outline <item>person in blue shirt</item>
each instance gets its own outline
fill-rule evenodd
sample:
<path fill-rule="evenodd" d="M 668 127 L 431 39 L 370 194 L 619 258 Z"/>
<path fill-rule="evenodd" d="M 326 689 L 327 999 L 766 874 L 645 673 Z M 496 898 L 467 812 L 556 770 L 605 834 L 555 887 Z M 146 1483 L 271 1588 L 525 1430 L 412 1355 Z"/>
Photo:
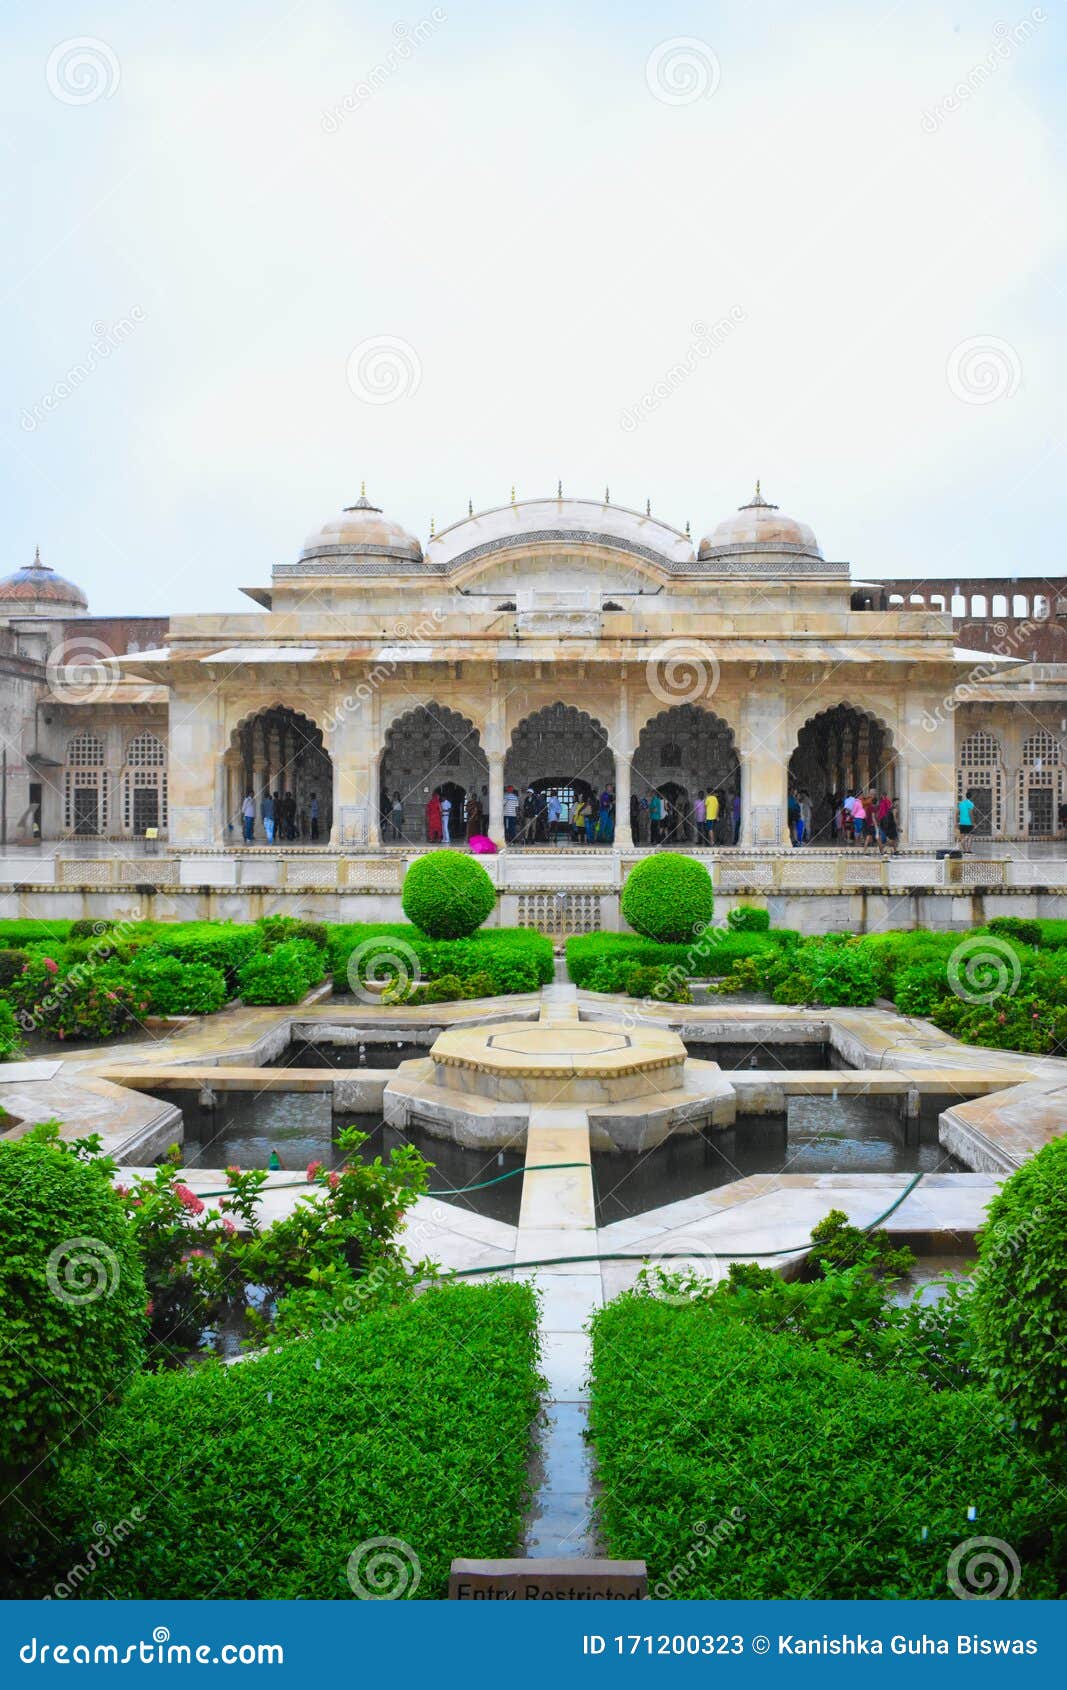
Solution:
<path fill-rule="evenodd" d="M 970 843 L 974 822 L 974 815 L 975 807 L 969 793 L 958 800 L 958 828 L 962 848 L 965 854 L 969 854 L 971 847 Z"/>

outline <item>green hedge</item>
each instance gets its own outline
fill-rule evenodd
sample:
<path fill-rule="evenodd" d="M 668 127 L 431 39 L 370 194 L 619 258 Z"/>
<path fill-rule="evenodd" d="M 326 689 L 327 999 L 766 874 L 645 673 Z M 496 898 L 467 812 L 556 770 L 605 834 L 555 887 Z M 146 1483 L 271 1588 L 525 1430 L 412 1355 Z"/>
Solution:
<path fill-rule="evenodd" d="M 103 1421 L 93 1449 L 71 1463 L 48 1499 L 47 1524 L 63 1543 L 51 1558 L 63 1570 L 80 1561 L 102 1522 L 127 1519 L 131 1503 L 144 1498 L 147 1517 L 79 1589 L 80 1596 L 148 1599 L 163 1590 L 176 1599 L 354 1599 L 345 1569 L 354 1553 L 377 1536 L 399 1539 L 420 1563 L 420 1583 L 406 1592 L 421 1599 L 444 1597 L 452 1556 L 505 1557 L 517 1551 L 526 1499 L 531 1430 L 538 1403 L 535 1298 L 525 1284 L 435 1289 L 410 1303 L 369 1313 L 235 1367 L 208 1364 L 196 1370 L 141 1376 L 123 1406 Z"/>
<path fill-rule="evenodd" d="M 219 1011 L 227 1001 L 227 980 L 222 970 L 204 962 L 183 961 L 176 957 L 142 953 L 131 961 L 125 976 L 147 995 L 148 1013 L 164 1016 L 209 1014 Z"/>
<path fill-rule="evenodd" d="M 637 933 L 661 943 L 685 943 L 697 937 L 711 920 L 713 912 L 713 894 L 711 876 L 705 864 L 683 855 L 663 851 L 641 859 L 630 870 L 622 889 L 620 903 L 621 915 Z"/>
<path fill-rule="evenodd" d="M 463 985 L 478 977 L 479 991 L 484 992 L 487 978 L 494 995 L 533 990 L 553 980 L 554 957 L 551 939 L 531 929 L 485 929 L 465 939 L 434 940 L 409 923 L 337 925 L 330 932 L 329 957 L 335 992 L 350 990 L 349 967 L 354 952 L 360 951 L 360 975 L 387 978 L 396 970 L 408 978 L 429 980 L 454 975 Z M 383 959 L 375 968 L 376 954 Z"/>
<path fill-rule="evenodd" d="M 0 947 L 21 947 L 29 943 L 48 941 L 61 944 L 68 936 L 73 923 L 68 920 L 55 920 L 12 919 L 0 921 Z"/>
<path fill-rule="evenodd" d="M 1013 1174 L 988 1206 L 988 1222 L 979 1235 L 980 1270 L 972 1296 L 980 1366 L 1013 1419 L 1051 1455 L 1062 1476 L 1067 1467 L 1067 1142 L 1063 1135 L 1052 1141 Z"/>
<path fill-rule="evenodd" d="M 91 1434 L 97 1414 L 111 1392 L 120 1393 L 141 1362 L 147 1328 L 145 1279 L 129 1222 L 105 1174 L 60 1142 L 54 1124 L 34 1129 L 20 1140 L 0 1142 L 0 1213 L 4 1238 L 0 1254 L 0 1406 L 0 1483 L 3 1493 L 24 1478 L 36 1487 L 41 1477 L 35 1470 L 53 1447 Z"/>
<path fill-rule="evenodd" d="M 1005 1540 L 1022 1559 L 1022 1597 L 1054 1597 L 1064 1528 L 1049 1529 L 1056 1503 L 1040 1464 L 1029 1459 L 991 1397 L 977 1389 L 936 1392 L 920 1380 L 870 1371 L 814 1345 L 718 1317 L 708 1304 L 677 1306 L 649 1297 L 624 1296 L 594 1315 L 591 1432 L 601 1489 L 599 1509 L 606 1554 L 647 1559 L 652 1597 L 739 1599 L 867 1598 L 956 1599 L 945 1572 L 954 1548 L 977 1534 Z"/>
<path fill-rule="evenodd" d="M 230 994 L 235 993 L 239 968 L 263 945 L 263 930 L 255 924 L 240 925 L 225 923 L 196 922 L 179 924 L 171 931 L 159 930 L 153 936 L 149 949 L 152 955 L 176 957 L 180 960 L 207 963 L 225 973 Z"/>
<path fill-rule="evenodd" d="M 276 1005 L 298 1003 L 323 977 L 326 966 L 324 952 L 314 943 L 305 939 L 286 940 L 269 950 L 253 953 L 238 971 L 238 983 L 242 1001 L 249 1005 Z"/>
<path fill-rule="evenodd" d="M 690 978 L 714 977 L 727 974 L 737 960 L 793 947 L 800 937 L 794 930 L 778 929 L 768 932 L 732 932 L 722 928 L 712 928 L 688 943 L 668 945 L 622 933 L 596 933 L 573 936 L 566 943 L 566 959 L 569 978 L 581 988 L 615 991 L 625 990 L 625 976 L 633 966 L 679 968 Z M 593 976 L 599 973 L 602 981 L 617 979 L 618 984 L 593 984 Z"/>
<path fill-rule="evenodd" d="M 405 915 L 424 932 L 436 939 L 457 939 L 469 937 L 480 927 L 496 906 L 496 890 L 486 870 L 477 857 L 456 850 L 440 849 L 416 859 L 407 870 L 402 889 L 402 905 Z"/>

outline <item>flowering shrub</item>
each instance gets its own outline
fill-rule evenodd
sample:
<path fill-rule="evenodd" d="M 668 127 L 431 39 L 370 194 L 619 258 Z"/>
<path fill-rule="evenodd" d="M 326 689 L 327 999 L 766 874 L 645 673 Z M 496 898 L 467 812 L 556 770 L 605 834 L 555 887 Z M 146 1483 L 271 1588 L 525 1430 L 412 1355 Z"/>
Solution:
<path fill-rule="evenodd" d="M 106 1039 L 128 1031 L 148 1010 L 148 995 L 123 977 L 122 970 L 113 962 L 96 966 L 89 963 L 77 964 L 65 971 L 48 955 L 34 957 L 6 989 L 5 996 L 14 1009 L 18 1023 L 24 1032 L 36 1032 L 59 1039 Z"/>
<path fill-rule="evenodd" d="M 23 1047 L 18 1026 L 13 1009 L 5 1000 L 0 999 L 0 1061 L 14 1060 L 22 1053 Z"/>

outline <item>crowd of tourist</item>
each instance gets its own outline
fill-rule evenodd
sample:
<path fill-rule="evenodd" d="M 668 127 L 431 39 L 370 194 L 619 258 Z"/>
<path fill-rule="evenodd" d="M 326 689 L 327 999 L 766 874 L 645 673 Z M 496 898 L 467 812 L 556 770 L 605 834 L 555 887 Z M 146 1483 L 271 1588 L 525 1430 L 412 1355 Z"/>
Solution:
<path fill-rule="evenodd" d="M 790 789 L 787 802 L 789 836 L 793 846 L 802 846 L 816 841 L 840 846 L 873 848 L 885 853 L 897 849 L 898 828 L 893 799 L 888 793 L 869 790 L 826 794 L 822 807 L 822 824 L 816 827 L 811 795 L 806 789 Z"/>

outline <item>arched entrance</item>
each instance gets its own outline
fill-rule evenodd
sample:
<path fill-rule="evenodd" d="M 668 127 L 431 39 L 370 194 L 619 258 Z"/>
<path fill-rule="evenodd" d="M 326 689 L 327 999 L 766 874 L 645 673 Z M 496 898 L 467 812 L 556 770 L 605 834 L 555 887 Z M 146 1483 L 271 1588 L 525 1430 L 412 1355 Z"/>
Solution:
<path fill-rule="evenodd" d="M 841 798 L 850 792 L 898 797 L 896 759 L 888 729 L 873 714 L 843 703 L 812 716 L 802 727 L 788 767 L 789 790 L 801 798 L 806 792 L 812 804 L 812 844 L 834 844 L 833 817 Z"/>
<path fill-rule="evenodd" d="M 468 838 L 468 813 L 473 805 L 483 818 L 488 818 L 489 792 L 488 761 L 474 723 L 459 713 L 432 701 L 415 707 L 397 719 L 386 732 L 379 774 L 382 843 L 421 843 L 427 840 L 426 807 L 435 791 L 450 801 L 449 838 L 452 843 Z M 471 831 L 487 832 L 487 825 L 477 825 Z"/>
<path fill-rule="evenodd" d="M 598 720 L 574 706 L 558 702 L 542 708 L 525 718 L 514 730 L 504 764 L 504 784 L 514 786 L 522 799 L 528 788 L 558 796 L 571 807 L 577 795 L 596 800 L 602 792 L 615 788 L 615 762 L 605 729 Z M 561 828 L 556 836 L 561 842 L 565 837 Z M 547 821 L 542 824 L 542 831 L 547 837 Z M 547 842 L 544 837 L 531 842 Z"/>
<path fill-rule="evenodd" d="M 250 842 L 264 843 L 268 835 L 261 802 L 269 793 L 274 802 L 274 843 L 328 843 L 332 827 L 333 771 L 331 759 L 324 745 L 322 731 L 310 718 L 284 705 L 273 705 L 248 718 L 234 730 L 227 762 L 227 834 L 236 841 L 246 837 L 242 807 L 246 794 L 253 794 L 256 812 Z"/>
<path fill-rule="evenodd" d="M 649 799 L 654 791 L 670 802 L 671 809 L 658 842 L 677 844 L 692 842 L 696 836 L 692 807 L 696 799 L 715 792 L 719 799 L 719 818 L 714 828 L 713 843 L 734 844 L 734 799 L 740 797 L 740 763 L 732 731 L 723 719 L 699 705 L 688 703 L 664 710 L 648 722 L 642 730 L 633 759 L 633 792 L 638 799 Z M 645 819 L 639 843 L 650 844 L 649 823 Z"/>

